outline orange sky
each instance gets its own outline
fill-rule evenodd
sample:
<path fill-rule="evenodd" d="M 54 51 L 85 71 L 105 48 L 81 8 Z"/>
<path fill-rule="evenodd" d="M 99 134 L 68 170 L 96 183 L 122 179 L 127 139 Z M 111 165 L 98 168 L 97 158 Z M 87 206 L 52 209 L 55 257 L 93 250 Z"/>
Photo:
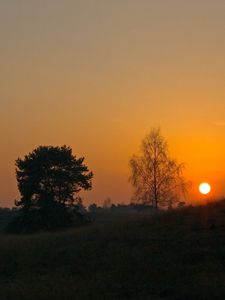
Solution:
<path fill-rule="evenodd" d="M 86 156 L 86 163 L 95 174 L 92 192 L 85 193 L 86 202 L 96 202 L 101 203 L 109 196 L 113 202 L 129 202 L 131 195 L 131 188 L 128 182 L 129 171 L 128 166 L 129 157 L 138 150 L 141 140 L 153 126 L 160 126 L 163 134 L 168 140 L 172 155 L 186 163 L 186 175 L 193 183 L 190 199 L 200 199 L 197 190 L 197 184 L 203 180 L 212 183 L 212 197 L 223 196 L 225 192 L 223 181 L 225 180 L 225 50 L 225 1 L 219 0 L 169 0 L 117 0 L 64 0 L 14 1 L 2 0 L 0 4 L 0 67 L 0 132 L 1 136 L 0 159 L 0 206 L 11 206 L 15 198 L 18 197 L 14 171 L 14 161 L 39 145 L 70 145 L 78 156 Z"/>

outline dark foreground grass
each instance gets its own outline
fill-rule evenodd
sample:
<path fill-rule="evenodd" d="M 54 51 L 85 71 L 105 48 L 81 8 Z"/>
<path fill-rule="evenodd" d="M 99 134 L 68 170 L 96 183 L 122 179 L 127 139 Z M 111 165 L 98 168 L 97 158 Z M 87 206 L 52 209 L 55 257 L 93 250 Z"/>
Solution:
<path fill-rule="evenodd" d="M 204 300 L 225 299 L 225 202 L 221 202 L 203 207 L 188 208 L 179 211 L 160 214 L 154 216 L 137 214 L 133 215 L 119 215 L 107 214 L 99 216 L 94 224 L 64 232 L 39 234 L 31 236 L 0 236 L 0 300 L 40 300 L 105 299 L 179 299 Z"/>

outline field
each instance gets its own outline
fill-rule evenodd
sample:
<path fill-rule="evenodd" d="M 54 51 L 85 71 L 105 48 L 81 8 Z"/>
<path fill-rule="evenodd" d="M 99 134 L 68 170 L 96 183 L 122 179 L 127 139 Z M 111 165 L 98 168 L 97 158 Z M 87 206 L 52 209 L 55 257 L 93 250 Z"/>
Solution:
<path fill-rule="evenodd" d="M 1 234 L 0 239 L 0 300 L 30 300 L 115 299 L 177 299 L 206 300 L 225 299 L 225 201 L 215 203 L 200 207 L 191 207 L 154 215 L 139 213 L 133 214 L 103 213 L 96 216 L 96 220 L 93 224 L 63 232 L 53 233 L 43 233 L 30 236 L 17 236 Z"/>

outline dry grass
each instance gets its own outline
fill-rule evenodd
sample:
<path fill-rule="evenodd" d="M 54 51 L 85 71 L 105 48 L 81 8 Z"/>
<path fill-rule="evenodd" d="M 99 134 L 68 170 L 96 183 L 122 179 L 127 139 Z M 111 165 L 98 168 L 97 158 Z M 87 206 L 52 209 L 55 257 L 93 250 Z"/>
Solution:
<path fill-rule="evenodd" d="M 173 211 L 152 216 L 139 214 L 131 215 L 119 215 L 111 214 L 99 215 L 94 224 L 64 232 L 38 234 L 31 236 L 0 236 L 0 300 L 34 300 L 115 299 L 181 299 L 204 300 L 225 299 L 225 202 L 219 202 L 202 207 L 188 208 L 178 211 Z"/>

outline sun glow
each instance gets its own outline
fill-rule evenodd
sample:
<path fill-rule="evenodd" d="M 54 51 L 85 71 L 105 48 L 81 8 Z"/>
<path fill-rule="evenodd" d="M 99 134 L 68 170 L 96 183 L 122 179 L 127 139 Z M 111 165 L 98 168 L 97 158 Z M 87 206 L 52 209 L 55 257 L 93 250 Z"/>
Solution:
<path fill-rule="evenodd" d="M 208 183 L 204 182 L 205 183 L 201 183 L 199 186 L 199 189 L 200 193 L 205 195 L 209 193 L 211 191 L 211 187 Z"/>

